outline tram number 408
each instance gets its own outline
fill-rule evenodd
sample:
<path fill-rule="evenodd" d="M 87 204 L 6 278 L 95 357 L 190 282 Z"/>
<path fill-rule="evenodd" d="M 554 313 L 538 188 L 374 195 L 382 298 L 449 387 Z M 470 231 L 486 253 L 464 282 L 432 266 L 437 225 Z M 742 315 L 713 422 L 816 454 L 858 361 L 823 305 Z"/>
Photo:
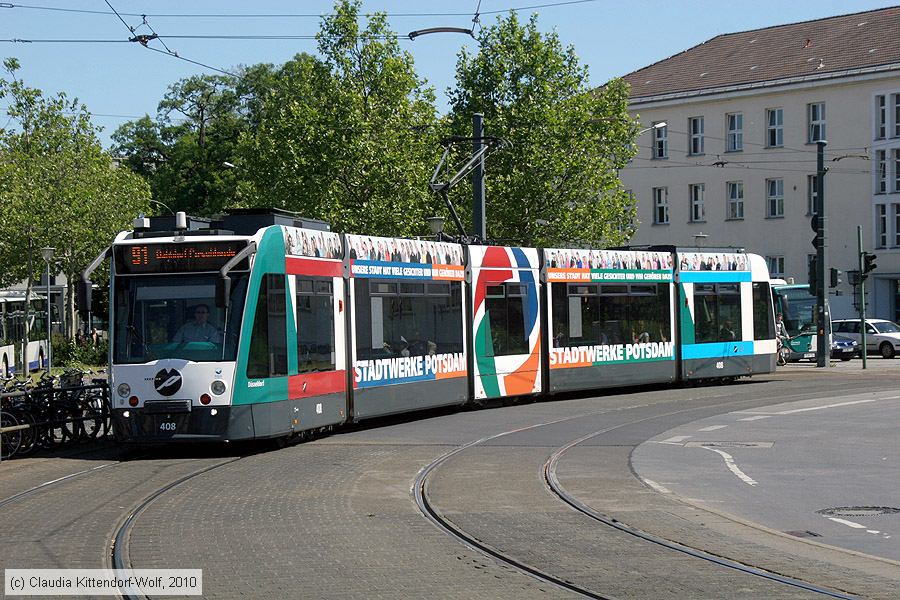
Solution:
<path fill-rule="evenodd" d="M 715 368 L 718 369 L 724 369 L 724 361 L 717 361 L 715 365 Z"/>
<path fill-rule="evenodd" d="M 159 427 L 160 432 L 161 431 L 175 431 L 176 429 L 176 423 L 172 422 L 162 422 Z"/>

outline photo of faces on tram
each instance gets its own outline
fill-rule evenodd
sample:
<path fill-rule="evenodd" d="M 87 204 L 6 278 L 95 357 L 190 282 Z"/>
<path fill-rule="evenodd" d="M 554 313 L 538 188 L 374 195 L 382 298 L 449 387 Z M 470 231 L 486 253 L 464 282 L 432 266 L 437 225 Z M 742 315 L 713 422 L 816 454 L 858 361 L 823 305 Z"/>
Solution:
<path fill-rule="evenodd" d="M 330 232 L 297 228 L 284 226 L 285 255 L 290 255 L 334 259 L 341 259 L 343 254 L 341 239 L 338 234 Z"/>
<path fill-rule="evenodd" d="M 545 259 L 549 268 L 590 269 L 652 270 L 669 270 L 673 268 L 671 254 L 665 252 L 643 251 L 584 250 L 574 249 L 545 249 Z"/>
<path fill-rule="evenodd" d="M 715 253 L 689 252 L 679 254 L 679 265 L 681 271 L 746 271 L 750 269 L 746 254 L 730 253 Z"/>
<path fill-rule="evenodd" d="M 376 261 L 452 265 L 463 266 L 462 246 L 449 243 L 424 240 L 417 240 L 347 235 L 350 259 Z"/>

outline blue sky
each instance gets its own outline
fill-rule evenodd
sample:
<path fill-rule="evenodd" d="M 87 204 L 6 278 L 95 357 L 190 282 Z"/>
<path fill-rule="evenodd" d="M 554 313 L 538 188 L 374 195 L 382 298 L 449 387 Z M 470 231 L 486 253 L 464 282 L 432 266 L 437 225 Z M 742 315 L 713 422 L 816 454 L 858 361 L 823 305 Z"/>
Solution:
<path fill-rule="evenodd" d="M 572 45 L 589 71 L 594 86 L 672 55 L 720 34 L 892 6 L 896 2 L 815 0 L 736 2 L 703 0 L 688 2 L 639 0 L 620 2 L 600 0 L 519 10 L 523 16 L 538 12 L 541 29 L 555 29 L 564 43 Z M 168 85 L 183 77 L 214 72 L 131 43 L 0 43 L 0 57 L 18 57 L 26 83 L 50 93 L 64 91 L 85 103 L 104 132 L 100 135 L 106 145 L 117 125 L 146 113 L 153 114 Z M 108 0 L 130 26 L 140 26 L 142 13 L 158 35 L 314 35 L 318 29 L 318 18 L 294 17 L 193 18 L 167 15 L 323 14 L 334 6 L 330 0 L 279 1 L 193 0 Z M 28 0 L 0 10 L 0 39 L 124 40 L 131 35 L 103 0 Z M 237 64 L 282 63 L 298 52 L 316 52 L 315 40 L 223 40 L 165 39 L 167 46 L 183 57 L 226 70 Z M 478 0 L 364 0 L 364 11 L 387 11 L 392 28 L 400 34 L 435 26 L 471 27 Z M 436 34 L 401 43 L 413 54 L 418 72 L 435 87 L 441 109 L 445 108 L 445 89 L 452 84 L 457 53 L 463 45 L 474 46 L 472 39 L 458 34 Z M 496 11 L 560 2 L 566 0 L 480 0 L 481 22 L 486 25 L 497 19 Z M 107 14 L 89 14 L 38 9 L 31 7 L 75 9 Z M 399 13 L 467 13 L 463 15 L 403 16 Z M 147 26 L 139 27 L 137 33 L 151 33 Z"/>

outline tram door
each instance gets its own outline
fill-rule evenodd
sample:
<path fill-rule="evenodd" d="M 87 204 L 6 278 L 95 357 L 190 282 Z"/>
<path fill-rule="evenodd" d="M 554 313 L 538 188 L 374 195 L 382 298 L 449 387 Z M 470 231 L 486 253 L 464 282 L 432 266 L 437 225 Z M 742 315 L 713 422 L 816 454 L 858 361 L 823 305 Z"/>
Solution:
<path fill-rule="evenodd" d="M 296 360 L 288 353 L 293 364 L 289 365 L 288 390 L 292 413 L 292 431 L 299 431 L 344 422 L 347 417 L 347 375 L 345 341 L 346 334 L 345 319 L 343 264 L 341 257 L 341 237 L 334 233 L 286 227 L 286 236 L 293 244 L 287 245 L 286 266 L 289 304 L 292 308 L 295 339 Z"/>
<path fill-rule="evenodd" d="M 538 256 L 536 249 L 492 246 L 468 246 L 471 269 L 471 293 L 473 317 L 474 383 L 473 396 L 476 400 L 536 394 L 542 391 L 541 332 L 539 315 Z"/>

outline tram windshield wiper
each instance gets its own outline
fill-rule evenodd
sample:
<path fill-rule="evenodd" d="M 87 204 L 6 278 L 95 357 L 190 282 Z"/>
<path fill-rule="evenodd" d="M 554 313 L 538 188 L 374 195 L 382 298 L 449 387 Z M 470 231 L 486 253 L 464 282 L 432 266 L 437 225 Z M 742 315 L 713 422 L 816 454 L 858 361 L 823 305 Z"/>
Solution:
<path fill-rule="evenodd" d="M 155 360 L 156 357 L 149 345 L 148 345 L 139 331 L 133 324 L 129 323 L 126 327 L 126 330 L 133 334 L 142 346 L 145 353 L 145 357 L 150 360 Z"/>

